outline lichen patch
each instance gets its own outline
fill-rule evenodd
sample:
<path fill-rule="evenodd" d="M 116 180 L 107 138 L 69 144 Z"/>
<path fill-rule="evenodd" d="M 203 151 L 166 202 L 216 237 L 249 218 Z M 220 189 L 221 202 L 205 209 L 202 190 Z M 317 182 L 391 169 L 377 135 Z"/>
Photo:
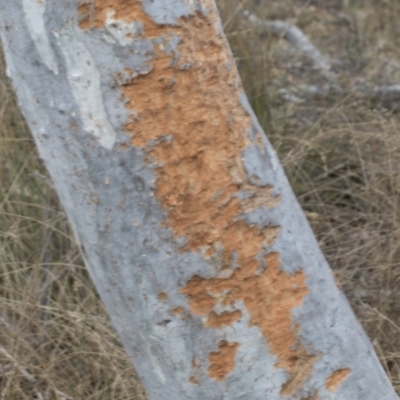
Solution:
<path fill-rule="evenodd" d="M 346 369 L 339 369 L 332 373 L 326 381 L 326 387 L 329 391 L 336 392 L 341 384 L 348 376 L 351 372 L 352 371 L 348 368 L 344 368 Z"/>
<path fill-rule="evenodd" d="M 78 13 L 83 14 L 88 14 L 90 11 L 90 5 L 88 3 L 84 3 L 79 6 L 78 7 Z"/>
<path fill-rule="evenodd" d="M 224 380 L 227 375 L 234 369 L 235 363 L 235 358 L 238 346 L 238 343 L 231 343 L 224 340 L 219 342 L 218 347 L 218 351 L 210 353 L 209 357 L 210 365 L 208 372 L 209 376 L 214 379 L 219 381 Z"/>
<path fill-rule="evenodd" d="M 233 312 L 229 312 L 225 311 L 220 314 L 213 312 L 210 313 L 207 320 L 207 326 L 217 329 L 220 329 L 226 326 L 232 325 L 235 321 L 239 320 L 242 316 L 242 312 L 238 310 L 237 310 Z"/>
<path fill-rule="evenodd" d="M 277 367 L 284 368 L 290 372 L 290 378 L 282 388 L 282 394 L 293 394 L 311 374 L 313 365 L 319 357 L 309 353 L 299 344 L 295 329 L 292 322 L 291 315 L 293 308 L 301 306 L 303 299 L 308 293 L 308 289 L 305 284 L 305 274 L 301 271 L 288 275 L 280 269 L 279 253 L 269 253 L 264 257 L 265 267 L 261 273 L 257 274 L 258 262 L 253 258 L 257 253 L 258 249 L 253 247 L 251 255 L 238 260 L 240 267 L 227 279 L 207 279 L 197 276 L 193 277 L 182 291 L 188 298 L 192 312 L 199 315 L 208 315 L 208 321 L 212 321 L 215 328 L 221 328 L 225 322 L 238 320 L 238 312 L 226 313 L 217 320 L 216 315 L 212 310 L 218 301 L 226 305 L 234 305 L 237 301 L 242 301 L 250 315 L 250 326 L 257 326 L 267 339 L 272 352 L 280 358 Z"/>
<path fill-rule="evenodd" d="M 173 315 L 184 317 L 184 309 L 181 307 L 176 307 L 174 308 L 169 312 Z"/>
<path fill-rule="evenodd" d="M 120 19 L 127 23 L 137 22 L 143 24 L 142 37 L 153 41 L 153 57 L 150 72 L 133 78 L 122 86 L 126 106 L 135 116 L 124 129 L 132 135 L 131 144 L 147 152 L 148 162 L 154 164 L 156 179 L 155 196 L 166 211 L 167 218 L 163 225 L 171 230 L 176 237 L 186 237 L 186 244 L 181 250 L 201 253 L 209 260 L 218 255 L 222 269 L 212 279 L 194 275 L 180 291 L 187 297 L 191 313 L 203 317 L 207 327 L 219 330 L 232 325 L 242 317 L 244 312 L 249 314 L 250 327 L 258 327 L 265 337 L 270 350 L 279 359 L 276 366 L 289 372 L 289 379 L 282 388 L 282 394 L 293 394 L 311 374 L 316 357 L 301 345 L 292 318 L 293 309 L 301 306 L 308 292 L 305 273 L 301 270 L 289 275 L 281 270 L 279 253 L 267 251 L 275 242 L 281 231 L 281 227 L 272 225 L 261 228 L 246 222 L 242 216 L 260 207 L 272 208 L 278 206 L 281 200 L 272 187 L 251 184 L 242 161 L 242 152 L 249 145 L 248 132 L 252 125 L 252 119 L 239 100 L 243 91 L 236 68 L 227 68 L 233 63 L 229 46 L 218 30 L 218 16 L 211 2 L 204 2 L 209 8 L 207 15 L 197 13 L 179 20 L 179 25 L 157 25 L 142 9 L 141 0 L 93 0 L 93 11 L 81 21 L 81 27 L 104 28 L 108 12 L 113 11 L 113 19 Z M 235 367 L 235 357 L 240 344 L 221 341 L 218 345 L 218 350 L 209 354 L 209 377 L 222 381 Z M 175 55 L 165 53 L 164 46 L 172 37 L 179 38 Z M 246 310 L 217 312 L 215 306 L 233 310 L 239 301 Z"/>
<path fill-rule="evenodd" d="M 168 300 L 168 294 L 164 292 L 160 292 L 162 293 L 159 293 L 157 297 L 158 297 L 159 300 L 164 302 Z"/>
<path fill-rule="evenodd" d="M 91 13 L 86 15 L 80 20 L 80 25 L 81 29 L 98 28 L 104 28 L 110 11 L 113 13 L 113 18 L 127 23 L 135 21 L 141 22 L 143 25 L 143 35 L 148 38 L 151 37 L 155 37 L 160 31 L 159 27 L 147 14 L 142 11 L 142 2 L 139 0 L 93 0 L 95 1 L 86 0 L 78 9 L 79 14 L 85 14 L 87 13 L 91 3 L 95 3 Z"/>

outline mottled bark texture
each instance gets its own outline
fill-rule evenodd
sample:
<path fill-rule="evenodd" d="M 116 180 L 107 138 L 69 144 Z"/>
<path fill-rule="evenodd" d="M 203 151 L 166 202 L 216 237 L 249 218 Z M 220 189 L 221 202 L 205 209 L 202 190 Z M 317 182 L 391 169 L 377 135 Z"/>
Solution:
<path fill-rule="evenodd" d="M 10 75 L 22 109 L 82 248 L 87 266 L 125 346 L 152 400 L 209 399 L 332 399 L 393 400 L 397 398 L 365 334 L 335 282 L 275 154 L 249 106 L 213 0 L 1 0 L 0 5 L 1 33 Z"/>

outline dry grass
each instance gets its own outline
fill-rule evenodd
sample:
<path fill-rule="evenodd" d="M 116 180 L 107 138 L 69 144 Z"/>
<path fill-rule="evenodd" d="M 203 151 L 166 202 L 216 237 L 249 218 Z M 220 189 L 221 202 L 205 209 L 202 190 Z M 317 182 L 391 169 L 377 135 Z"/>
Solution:
<path fill-rule="evenodd" d="M 322 85 L 325 79 L 316 71 L 312 71 L 306 61 L 283 40 L 259 36 L 254 28 L 245 23 L 238 13 L 239 9 L 256 9 L 257 15 L 270 19 L 282 19 L 297 24 L 323 52 L 333 58 L 338 81 L 345 90 L 358 83 L 377 84 L 400 83 L 400 3 L 395 0 L 346 1 L 334 0 L 282 0 L 256 6 L 257 0 L 219 0 L 219 4 L 248 95 L 259 118 L 282 161 L 295 191 L 311 223 L 323 250 L 338 280 L 374 344 L 377 352 L 395 387 L 400 394 L 400 160 L 399 114 L 348 91 L 326 97 L 294 102 L 282 100 L 282 89 L 300 88 L 310 84 Z M 0 388 L 0 399 L 35 399 L 42 394 L 44 399 L 64 399 L 62 392 L 75 399 L 139 399 L 144 398 L 133 369 L 113 329 L 103 306 L 84 267 L 67 222 L 26 127 L 18 111 L 11 89 L 4 76 L 4 65 L 0 65 Z"/>

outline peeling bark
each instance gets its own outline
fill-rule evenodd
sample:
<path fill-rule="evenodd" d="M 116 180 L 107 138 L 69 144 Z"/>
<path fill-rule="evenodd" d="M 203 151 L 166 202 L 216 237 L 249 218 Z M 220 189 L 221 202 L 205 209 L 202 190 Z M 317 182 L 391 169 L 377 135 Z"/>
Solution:
<path fill-rule="evenodd" d="M 0 5 L 0 28 L 9 70 L 22 109 L 85 255 L 86 264 L 125 346 L 146 387 L 150 399 L 334 399 L 393 400 L 397 398 L 367 338 L 337 287 L 309 226 L 293 194 L 277 158 L 248 104 L 213 0 L 104 0 L 60 1 L 7 0 Z M 26 10 L 31 7 L 36 10 L 34 22 Z"/>

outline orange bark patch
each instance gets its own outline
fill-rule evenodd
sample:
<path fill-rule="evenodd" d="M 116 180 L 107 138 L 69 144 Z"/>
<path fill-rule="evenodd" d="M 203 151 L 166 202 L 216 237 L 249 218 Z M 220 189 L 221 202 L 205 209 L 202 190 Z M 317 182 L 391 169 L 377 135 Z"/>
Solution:
<path fill-rule="evenodd" d="M 158 299 L 162 301 L 166 301 L 168 298 L 168 294 L 164 292 L 162 292 L 158 294 Z"/>
<path fill-rule="evenodd" d="M 181 307 L 177 307 L 173 309 L 169 312 L 173 315 L 178 315 L 183 316 L 184 314 L 184 309 Z"/>
<path fill-rule="evenodd" d="M 258 262 L 254 260 L 243 263 L 228 279 L 207 279 L 196 276 L 190 280 L 182 292 L 189 297 L 189 305 L 194 304 L 191 308 L 194 313 L 200 315 L 207 314 L 203 311 L 213 308 L 216 303 L 233 304 L 241 299 L 251 316 L 250 325 L 258 327 L 267 339 L 272 352 L 280 358 L 277 367 L 284 368 L 291 373 L 290 379 L 286 382 L 282 389 L 282 394 L 293 394 L 311 374 L 313 365 L 318 356 L 308 354 L 298 342 L 296 330 L 292 325 L 291 314 L 293 308 L 301 305 L 304 297 L 309 293 L 305 283 L 305 275 L 301 271 L 288 275 L 279 269 L 279 253 L 270 253 L 264 257 L 265 269 L 257 275 Z M 234 323 L 238 318 L 232 313 L 227 313 L 223 316 L 227 322 L 230 318 Z M 215 321 L 214 312 L 210 312 L 208 320 Z M 206 307 L 204 303 L 205 298 L 210 299 Z M 203 307 L 196 307 L 199 303 Z M 219 329 L 224 325 L 220 324 Z"/>
<path fill-rule="evenodd" d="M 238 346 L 238 343 L 230 343 L 226 341 L 220 341 L 218 351 L 210 353 L 209 358 L 211 364 L 208 370 L 208 373 L 210 377 L 216 380 L 223 380 L 227 375 L 230 372 L 234 369 L 235 363 L 235 358 Z"/>
<path fill-rule="evenodd" d="M 351 372 L 352 371 L 348 368 L 344 369 L 340 369 L 332 373 L 332 375 L 327 379 L 326 383 L 326 387 L 329 391 L 336 392 L 343 381 Z"/>
<path fill-rule="evenodd" d="M 81 14 L 85 14 L 89 13 L 90 9 L 90 5 L 88 4 L 83 4 L 78 7 L 78 12 Z"/>
<path fill-rule="evenodd" d="M 86 29 L 94 27 L 100 28 L 104 27 L 108 14 L 111 12 L 114 19 L 123 21 L 129 23 L 133 21 L 139 21 L 143 23 L 144 32 L 143 33 L 145 37 L 152 37 L 156 35 L 160 32 L 159 26 L 146 14 L 142 10 L 142 2 L 139 0 L 94 0 L 94 4 L 95 6 L 92 15 L 81 21 L 80 24 L 81 29 Z"/>
<path fill-rule="evenodd" d="M 77 10 L 80 15 L 79 20 L 79 25 L 81 29 L 89 29 L 91 26 L 90 20 L 90 16 L 88 14 L 90 11 L 90 6 L 91 5 L 86 2 L 85 2 L 80 5 L 79 5 Z"/>
<path fill-rule="evenodd" d="M 207 326 L 212 327 L 216 329 L 220 329 L 225 326 L 230 325 L 231 325 L 236 321 L 241 318 L 243 312 L 239 311 L 235 311 L 233 312 L 223 312 L 220 314 L 216 314 L 215 312 L 211 312 L 209 315 L 207 322 Z"/>
<path fill-rule="evenodd" d="M 318 360 L 319 356 L 307 354 L 305 350 L 301 346 L 297 346 L 291 359 L 289 360 L 290 364 L 289 370 L 291 374 L 290 378 L 282 387 L 281 391 L 281 395 L 290 395 L 294 394 L 297 389 L 302 387 L 305 380 L 312 374 L 313 368 L 314 363 Z"/>
<path fill-rule="evenodd" d="M 141 0 L 94 0 L 93 12 L 88 19 L 92 27 L 103 27 L 108 13 L 113 12 L 113 18 L 127 22 L 140 21 L 143 25 L 143 37 L 159 39 L 155 45 L 151 72 L 134 78 L 122 86 L 127 108 L 135 113 L 135 117 L 126 126 L 126 131 L 132 134 L 132 145 L 146 149 L 149 161 L 156 165 L 156 197 L 168 212 L 167 220 L 164 224 L 178 237 L 184 236 L 188 242 L 182 251 L 203 252 L 206 258 L 217 263 L 216 267 L 220 272 L 211 280 L 194 275 L 180 292 L 187 296 L 190 309 L 194 314 L 207 317 L 207 324 L 217 329 L 230 325 L 241 317 L 241 312 L 227 312 L 217 315 L 213 310 L 217 304 L 230 306 L 241 300 L 250 316 L 250 325 L 258 327 L 263 333 L 272 351 L 279 359 L 277 366 L 290 372 L 290 378 L 281 391 L 290 394 L 299 388 L 311 373 L 316 357 L 309 354 L 300 344 L 291 318 L 293 308 L 300 306 L 308 293 L 305 274 L 301 271 L 289 275 L 280 270 L 279 253 L 266 254 L 262 266 L 256 257 L 274 243 L 280 232 L 280 227 L 270 226 L 261 229 L 255 225 L 250 225 L 238 217 L 262 206 L 269 208 L 277 206 L 281 202 L 271 186 L 254 186 L 249 180 L 242 161 L 242 152 L 249 144 L 248 131 L 252 124 L 251 118 L 240 103 L 239 96 L 243 91 L 237 71 L 226 40 L 219 35 L 217 24 L 218 16 L 213 7 L 206 16 L 199 13 L 180 20 L 178 26 L 158 25 L 142 11 Z M 239 344 L 221 341 L 218 351 L 210 354 L 209 376 L 220 381 L 235 367 L 234 359 Z M 174 35 L 180 37 L 178 61 L 174 61 L 171 54 L 165 54 L 164 47 Z M 238 192 L 246 193 L 246 199 L 238 199 Z M 235 267 L 231 264 L 235 257 Z"/>

